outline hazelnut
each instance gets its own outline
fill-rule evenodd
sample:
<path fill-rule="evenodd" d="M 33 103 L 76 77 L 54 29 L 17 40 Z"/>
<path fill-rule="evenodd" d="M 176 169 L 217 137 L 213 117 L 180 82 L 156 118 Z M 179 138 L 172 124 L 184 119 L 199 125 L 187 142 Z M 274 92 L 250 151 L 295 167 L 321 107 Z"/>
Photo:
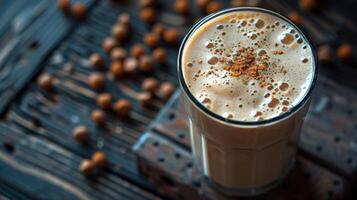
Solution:
<path fill-rule="evenodd" d="M 118 44 L 116 40 L 115 39 L 111 37 L 108 37 L 104 39 L 102 43 L 102 47 L 103 49 L 106 53 L 110 53 Z"/>
<path fill-rule="evenodd" d="M 95 169 L 96 169 L 94 165 L 90 160 L 86 159 L 84 161 L 83 159 L 80 165 L 79 169 L 83 175 L 84 174 L 86 176 L 88 176 L 94 173 Z"/>
<path fill-rule="evenodd" d="M 163 34 L 163 39 L 166 43 L 173 44 L 177 44 L 179 39 L 179 35 L 176 29 L 172 28 L 165 30 Z"/>
<path fill-rule="evenodd" d="M 333 52 L 332 48 L 328 45 L 323 45 L 318 48 L 318 60 L 323 63 L 328 63 L 332 61 L 333 56 Z"/>
<path fill-rule="evenodd" d="M 110 109 L 112 106 L 112 100 L 113 98 L 111 94 L 107 93 L 103 93 L 99 95 L 98 96 L 96 100 L 96 104 L 100 107 L 104 109 Z"/>
<path fill-rule="evenodd" d="M 144 22 L 148 23 L 152 23 L 154 22 L 156 17 L 155 10 L 151 8 L 145 8 L 141 10 L 140 15 L 140 19 Z"/>
<path fill-rule="evenodd" d="M 131 102 L 126 99 L 121 99 L 119 100 L 114 104 L 113 108 L 116 113 L 120 116 L 128 116 L 132 108 Z"/>
<path fill-rule="evenodd" d="M 196 5 L 203 11 L 205 11 L 208 4 L 211 0 L 195 0 Z"/>
<path fill-rule="evenodd" d="M 175 86 L 171 83 L 169 82 L 165 82 L 161 84 L 157 92 L 157 96 L 164 100 L 169 99 L 169 98 L 173 93 L 175 90 Z"/>
<path fill-rule="evenodd" d="M 206 12 L 209 13 L 213 13 L 217 12 L 223 8 L 221 7 L 223 7 L 221 3 L 216 1 L 212 1 L 208 3 L 206 7 Z"/>
<path fill-rule="evenodd" d="M 148 7 L 153 5 L 153 0 L 140 0 L 139 4 L 141 8 L 142 7 L 143 8 Z"/>
<path fill-rule="evenodd" d="M 53 76 L 47 73 L 44 73 L 42 74 L 38 77 L 37 82 L 38 86 L 42 88 L 43 90 L 50 91 L 53 89 L 54 84 L 54 80 Z"/>
<path fill-rule="evenodd" d="M 159 42 L 159 35 L 155 33 L 146 33 L 144 36 L 144 43 L 151 47 L 157 46 Z"/>
<path fill-rule="evenodd" d="M 104 59 L 97 53 L 94 53 L 90 55 L 89 60 L 90 64 L 94 67 L 98 69 L 102 69 L 104 67 L 105 63 Z"/>
<path fill-rule="evenodd" d="M 231 4 L 231 6 L 235 7 L 244 6 L 245 5 L 247 0 L 232 0 L 230 4 Z"/>
<path fill-rule="evenodd" d="M 68 73 L 73 73 L 75 69 L 74 70 L 74 65 L 71 63 L 66 63 L 64 66 L 64 70 Z"/>
<path fill-rule="evenodd" d="M 138 61 L 134 58 L 127 58 L 124 62 L 124 71 L 129 74 L 135 74 L 138 69 L 139 66 Z"/>
<path fill-rule="evenodd" d="M 116 38 L 117 40 L 121 41 L 125 39 L 128 35 L 128 27 L 124 25 L 118 24 L 117 24 L 113 26 L 111 32 L 112 36 Z"/>
<path fill-rule="evenodd" d="M 127 13 L 123 13 L 119 15 L 117 19 L 117 22 L 122 25 L 127 26 L 129 26 L 130 22 L 130 15 Z"/>
<path fill-rule="evenodd" d="M 105 76 L 100 73 L 92 73 L 89 77 L 89 82 L 88 80 L 90 87 L 92 87 L 94 89 L 98 89 L 103 87 L 105 82 Z"/>
<path fill-rule="evenodd" d="M 347 44 L 342 44 L 337 50 L 337 54 L 339 58 L 343 61 L 347 61 L 351 59 L 353 55 L 353 49 L 351 45 Z"/>
<path fill-rule="evenodd" d="M 176 0 L 174 5 L 175 11 L 181 14 L 187 14 L 189 11 L 189 4 L 187 0 Z"/>
<path fill-rule="evenodd" d="M 102 152 L 98 151 L 94 153 L 91 158 L 91 161 L 96 168 L 101 168 L 105 167 L 105 166 L 107 162 L 107 158 L 105 154 Z"/>
<path fill-rule="evenodd" d="M 153 57 L 157 62 L 162 64 L 166 62 L 167 58 L 167 54 L 165 49 L 161 47 L 160 48 L 156 48 L 152 53 Z"/>
<path fill-rule="evenodd" d="M 116 61 L 112 62 L 110 69 L 110 71 L 115 77 L 119 77 L 123 75 L 124 73 L 124 66 L 122 61 Z"/>
<path fill-rule="evenodd" d="M 152 78 L 147 78 L 143 81 L 141 86 L 143 90 L 149 92 L 154 93 L 157 88 L 159 84 L 158 80 L 156 78 L 150 77 Z"/>
<path fill-rule="evenodd" d="M 99 124 L 103 124 L 105 121 L 105 114 L 102 110 L 96 109 L 97 110 L 93 110 L 91 114 L 91 118 L 94 123 Z"/>
<path fill-rule="evenodd" d="M 299 0 L 299 4 L 302 9 L 305 10 L 310 11 L 316 8 L 317 4 L 316 0 Z"/>
<path fill-rule="evenodd" d="M 90 132 L 86 126 L 80 125 L 78 126 L 73 129 L 73 133 L 72 133 L 75 140 L 80 144 L 86 144 L 89 140 L 89 136 Z"/>
<path fill-rule="evenodd" d="M 302 24 L 303 20 L 303 19 L 300 14 L 294 11 L 293 11 L 289 13 L 288 16 L 295 24 Z"/>
<path fill-rule="evenodd" d="M 136 44 L 132 46 L 131 49 L 131 55 L 136 58 L 138 58 L 144 54 L 145 54 L 146 51 L 144 45 L 140 44 Z"/>
<path fill-rule="evenodd" d="M 72 7 L 72 12 L 73 16 L 74 16 L 79 19 L 83 19 L 87 14 L 87 6 L 82 3 L 78 2 L 79 3 L 75 3 Z"/>
<path fill-rule="evenodd" d="M 61 11 L 66 13 L 70 11 L 71 3 L 70 5 L 70 0 L 58 0 L 57 3 L 58 9 L 61 10 Z"/>
<path fill-rule="evenodd" d="M 120 61 L 124 60 L 127 56 L 127 51 L 125 49 L 117 47 L 118 48 L 114 48 L 111 53 L 111 59 L 116 61 Z"/>
<path fill-rule="evenodd" d="M 157 23 L 153 25 L 152 32 L 158 35 L 159 37 L 163 35 L 163 33 L 165 30 L 165 29 L 164 25 L 160 23 Z"/>
<path fill-rule="evenodd" d="M 144 56 L 141 56 L 139 60 L 139 64 L 140 70 L 144 72 L 148 72 L 152 70 L 153 64 L 153 58 L 151 56 L 147 55 L 142 55 Z"/>
<path fill-rule="evenodd" d="M 149 105 L 152 99 L 152 94 L 149 92 L 141 92 L 143 93 L 139 93 L 137 96 L 137 100 L 141 103 L 142 107 L 143 105 L 144 107 Z"/>

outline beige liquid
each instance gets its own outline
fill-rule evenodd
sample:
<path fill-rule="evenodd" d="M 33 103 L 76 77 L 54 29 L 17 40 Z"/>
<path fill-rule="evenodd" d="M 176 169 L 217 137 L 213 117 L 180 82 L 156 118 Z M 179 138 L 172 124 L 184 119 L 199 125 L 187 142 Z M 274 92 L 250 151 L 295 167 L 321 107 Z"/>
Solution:
<path fill-rule="evenodd" d="M 190 35 L 182 51 L 182 70 L 185 83 L 194 97 L 203 105 L 211 111 L 223 117 L 241 121 L 254 121 L 270 119 L 290 110 L 302 100 L 310 87 L 314 74 L 312 49 L 295 29 L 284 20 L 270 14 L 257 11 L 235 11 L 214 18 L 202 25 Z M 284 177 L 294 163 L 297 143 L 303 120 L 309 106 L 309 100 L 299 109 L 288 117 L 261 125 L 238 125 L 220 120 L 210 115 L 200 108 L 184 93 L 183 98 L 189 116 L 191 132 L 191 140 L 193 153 L 204 173 L 208 178 L 226 192 L 241 195 L 257 194 L 271 188 Z M 243 48 L 251 49 L 255 58 L 259 61 L 259 55 L 266 55 L 269 59 L 263 62 L 269 67 L 259 71 L 259 77 L 252 76 L 248 73 L 237 76 L 236 71 L 231 71 L 226 65 L 232 65 L 242 53 L 235 53 Z"/>

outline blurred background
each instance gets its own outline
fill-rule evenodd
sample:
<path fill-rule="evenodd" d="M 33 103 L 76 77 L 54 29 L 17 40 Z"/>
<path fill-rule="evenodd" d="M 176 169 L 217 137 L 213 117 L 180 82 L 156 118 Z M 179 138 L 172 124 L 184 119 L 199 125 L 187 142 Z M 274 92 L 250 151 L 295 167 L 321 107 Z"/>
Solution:
<path fill-rule="evenodd" d="M 319 58 L 319 77 L 312 103 L 301 137 L 297 165 L 284 183 L 276 189 L 254 199 L 353 199 L 356 187 L 357 161 L 357 66 L 356 58 L 357 32 L 357 2 L 348 0 L 235 0 L 229 1 L 205 0 L 8 0 L 0 0 L 0 199 L 204 199 L 230 199 L 215 192 L 205 182 L 193 163 L 190 153 L 189 136 L 185 117 L 176 102 L 179 94 L 177 90 L 176 59 L 180 41 L 192 25 L 206 15 L 227 8 L 242 6 L 256 6 L 269 9 L 290 17 L 312 40 Z"/>

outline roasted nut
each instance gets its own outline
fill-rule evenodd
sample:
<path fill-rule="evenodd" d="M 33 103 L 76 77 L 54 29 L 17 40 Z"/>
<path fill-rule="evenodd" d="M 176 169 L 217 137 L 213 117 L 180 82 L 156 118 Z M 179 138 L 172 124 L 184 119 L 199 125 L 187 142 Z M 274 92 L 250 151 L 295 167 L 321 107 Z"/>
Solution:
<path fill-rule="evenodd" d="M 80 144 L 86 144 L 89 140 L 89 138 L 90 132 L 86 126 L 80 125 L 78 126 L 73 129 L 73 133 L 72 133 L 75 140 Z"/>
<path fill-rule="evenodd" d="M 140 70 L 144 72 L 148 72 L 152 70 L 153 64 L 153 58 L 151 56 L 147 55 L 144 55 L 140 57 L 139 62 L 139 66 Z"/>
<path fill-rule="evenodd" d="M 152 52 L 153 57 L 157 62 L 162 64 L 166 62 L 167 58 L 167 54 L 165 49 L 160 47 L 161 48 L 156 48 L 153 52 L 153 54 Z"/>
<path fill-rule="evenodd" d="M 87 6 L 82 3 L 78 2 L 79 3 L 75 3 L 72 7 L 72 12 L 73 16 L 74 16 L 79 19 L 84 19 L 82 18 L 86 17 L 87 13 Z"/>
<path fill-rule="evenodd" d="M 111 53 L 111 59 L 115 61 L 120 61 L 124 60 L 127 56 L 127 53 L 125 49 L 117 47 L 118 48 L 114 48 Z"/>
<path fill-rule="evenodd" d="M 146 33 L 144 36 L 144 43 L 151 47 L 157 46 L 159 42 L 159 35 L 155 33 Z"/>
<path fill-rule="evenodd" d="M 172 28 L 165 30 L 163 34 L 163 38 L 166 43 L 173 44 L 177 44 L 179 40 L 179 35 L 176 29 Z"/>
<path fill-rule="evenodd" d="M 221 7 L 223 7 L 221 3 L 216 1 L 212 1 L 208 3 L 206 7 L 206 12 L 209 13 L 213 13 L 217 12 L 223 8 Z"/>
<path fill-rule="evenodd" d="M 302 9 L 305 10 L 310 11 L 316 8 L 317 4 L 316 0 L 299 0 L 299 4 Z"/>
<path fill-rule="evenodd" d="M 100 73 L 92 73 L 89 77 L 88 82 L 91 88 L 92 87 L 94 89 L 99 89 L 103 87 L 105 82 L 105 76 Z"/>
<path fill-rule="evenodd" d="M 68 73 L 73 73 L 74 71 L 74 65 L 71 63 L 66 63 L 64 66 L 64 70 Z"/>
<path fill-rule="evenodd" d="M 110 68 L 110 72 L 116 77 L 120 77 L 120 76 L 124 75 L 124 65 L 122 61 L 113 61 Z"/>
<path fill-rule="evenodd" d="M 153 23 L 155 21 L 156 15 L 154 9 L 150 8 L 145 8 L 141 10 L 140 15 L 140 19 L 144 22 L 149 23 Z"/>
<path fill-rule="evenodd" d="M 289 13 L 288 16 L 295 24 L 302 24 L 303 20 L 303 19 L 297 12 L 293 11 Z"/>
<path fill-rule="evenodd" d="M 144 55 L 146 51 L 144 45 L 140 44 L 136 44 L 132 46 L 131 49 L 131 55 L 136 58 L 138 58 L 143 55 Z"/>
<path fill-rule="evenodd" d="M 130 15 L 127 13 L 123 13 L 119 15 L 117 19 L 117 22 L 122 25 L 129 26 L 130 22 Z"/>
<path fill-rule="evenodd" d="M 187 0 L 176 0 L 174 5 L 175 11 L 181 14 L 187 14 L 189 11 L 189 4 Z"/>
<path fill-rule="evenodd" d="M 353 49 L 351 45 L 347 44 L 343 44 L 338 48 L 337 53 L 338 57 L 343 61 L 347 61 L 351 59 L 353 55 Z"/>
<path fill-rule="evenodd" d="M 206 8 L 208 4 L 211 0 L 196 0 L 195 2 L 197 6 L 198 6 L 200 10 L 205 11 L 206 11 Z"/>
<path fill-rule="evenodd" d="M 57 3 L 58 9 L 61 10 L 61 11 L 66 13 L 70 11 L 71 3 L 70 5 L 70 0 L 58 0 Z"/>
<path fill-rule="evenodd" d="M 139 5 L 141 6 L 139 7 L 145 8 L 146 7 L 153 6 L 153 2 L 154 4 L 153 0 L 140 0 Z"/>
<path fill-rule="evenodd" d="M 105 114 L 102 110 L 96 109 L 92 111 L 91 116 L 92 121 L 97 124 L 103 124 L 105 121 Z"/>
<path fill-rule="evenodd" d="M 47 73 L 44 73 L 42 74 L 38 77 L 37 82 L 38 86 L 42 88 L 43 90 L 50 91 L 53 89 L 54 84 L 54 80 L 53 76 Z"/>
<path fill-rule="evenodd" d="M 160 37 L 163 36 L 163 31 L 164 33 L 165 29 L 164 25 L 160 23 L 157 23 L 153 25 L 152 32 L 156 34 Z"/>
<path fill-rule="evenodd" d="M 98 151 L 94 153 L 91 158 L 91 161 L 96 168 L 101 168 L 105 167 L 105 166 L 107 163 L 107 158 L 105 154 L 102 152 Z"/>
<path fill-rule="evenodd" d="M 245 5 L 247 0 L 232 0 L 230 4 L 231 4 L 231 6 L 235 7 L 244 6 Z"/>
<path fill-rule="evenodd" d="M 110 53 L 118 44 L 116 40 L 115 39 L 111 37 L 108 37 L 104 39 L 102 43 L 102 47 L 103 49 L 106 53 Z"/>
<path fill-rule="evenodd" d="M 172 95 L 175 90 L 175 86 L 171 83 L 169 82 L 165 82 L 161 84 L 157 92 L 157 96 L 161 98 L 162 99 L 166 100 L 167 99 Z"/>
<path fill-rule="evenodd" d="M 126 99 L 122 99 L 118 100 L 114 105 L 113 108 L 116 113 L 120 116 L 128 116 L 132 108 L 132 106 L 130 102 Z"/>
<path fill-rule="evenodd" d="M 121 41 L 125 39 L 128 35 L 128 27 L 124 25 L 118 24 L 117 24 L 113 26 L 111 32 L 112 36 L 116 38 L 117 40 Z"/>
<path fill-rule="evenodd" d="M 332 61 L 333 57 L 333 52 L 332 48 L 328 45 L 323 45 L 318 48 L 318 60 L 323 63 L 328 63 Z"/>
<path fill-rule="evenodd" d="M 149 92 L 141 92 L 143 93 L 139 93 L 137 96 L 137 100 L 141 103 L 142 107 L 143 105 L 144 107 L 149 105 L 152 99 L 152 94 Z"/>
<path fill-rule="evenodd" d="M 139 67 L 139 65 L 138 61 L 134 58 L 127 58 L 126 60 L 125 58 L 124 65 L 124 69 L 125 73 L 131 74 L 135 74 L 137 71 Z"/>
<path fill-rule="evenodd" d="M 112 100 L 113 98 L 111 94 L 107 93 L 103 93 L 99 95 L 98 96 L 96 100 L 96 104 L 100 107 L 104 109 L 110 109 L 112 106 Z"/>
<path fill-rule="evenodd" d="M 90 55 L 89 60 L 90 64 L 94 67 L 98 69 L 102 69 L 104 67 L 105 63 L 104 59 L 102 58 L 100 54 L 96 53 L 94 53 Z"/>
<path fill-rule="evenodd" d="M 157 88 L 159 84 L 158 80 L 155 78 L 152 77 L 144 79 L 144 81 L 143 81 L 141 86 L 144 91 L 154 93 Z"/>
<path fill-rule="evenodd" d="M 95 169 L 95 167 L 91 161 L 87 159 L 84 160 L 83 159 L 80 165 L 79 169 L 83 175 L 84 174 L 86 176 L 88 176 L 94 173 Z"/>

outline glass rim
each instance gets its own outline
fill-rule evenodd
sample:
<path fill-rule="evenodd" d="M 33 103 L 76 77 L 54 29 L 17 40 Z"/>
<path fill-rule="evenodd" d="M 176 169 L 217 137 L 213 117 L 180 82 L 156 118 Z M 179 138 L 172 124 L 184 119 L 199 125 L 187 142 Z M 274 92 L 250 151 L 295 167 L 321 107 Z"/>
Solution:
<path fill-rule="evenodd" d="M 315 49 L 311 41 L 301 29 L 287 17 L 283 15 L 273 11 L 267 9 L 256 7 L 237 7 L 233 8 L 225 9 L 216 13 L 211 14 L 203 18 L 192 27 L 185 36 L 180 46 L 179 50 L 177 63 L 178 69 L 178 73 L 180 85 L 184 92 L 188 97 L 189 99 L 198 109 L 207 114 L 214 119 L 222 122 L 231 124 L 236 125 L 249 126 L 264 125 L 274 123 L 282 120 L 287 118 L 301 109 L 303 106 L 309 99 L 316 84 L 318 70 L 317 57 Z M 252 11 L 270 14 L 281 19 L 285 21 L 293 27 L 301 36 L 309 46 L 312 52 L 313 62 L 313 77 L 308 89 L 301 101 L 293 107 L 288 111 L 284 113 L 274 117 L 257 121 L 243 121 L 225 118 L 215 113 L 207 108 L 203 105 L 194 97 L 186 84 L 185 80 L 183 76 L 182 65 L 182 58 L 183 50 L 188 40 L 193 33 L 204 24 L 209 21 L 219 16 L 232 12 L 238 12 L 241 11 Z"/>

